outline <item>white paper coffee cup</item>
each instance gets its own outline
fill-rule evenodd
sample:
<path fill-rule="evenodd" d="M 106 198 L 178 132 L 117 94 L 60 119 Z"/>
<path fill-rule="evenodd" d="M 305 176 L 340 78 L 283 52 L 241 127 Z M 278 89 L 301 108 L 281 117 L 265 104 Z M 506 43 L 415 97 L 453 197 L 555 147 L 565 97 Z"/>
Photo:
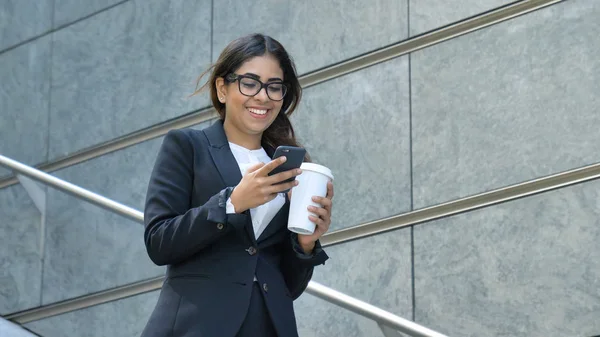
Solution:
<path fill-rule="evenodd" d="M 327 193 L 327 183 L 334 180 L 331 170 L 324 166 L 312 163 L 303 163 L 301 167 L 303 173 L 296 177 L 299 182 L 298 186 L 294 187 L 292 191 L 288 221 L 288 230 L 295 233 L 302 234 L 313 234 L 316 226 L 309 218 L 309 215 L 318 216 L 313 213 L 308 211 L 308 206 L 323 207 L 311 200 L 313 196 L 325 197 Z"/>

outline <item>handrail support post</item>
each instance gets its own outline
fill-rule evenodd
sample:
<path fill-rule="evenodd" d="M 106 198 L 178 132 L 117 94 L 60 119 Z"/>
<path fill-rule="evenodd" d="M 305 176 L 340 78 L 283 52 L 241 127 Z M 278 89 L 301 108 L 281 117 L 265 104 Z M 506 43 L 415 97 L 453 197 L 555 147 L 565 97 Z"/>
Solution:
<path fill-rule="evenodd" d="M 45 231 L 46 219 L 47 187 L 41 185 L 32 179 L 17 172 L 14 172 L 17 178 L 29 196 L 33 203 L 41 214 L 39 236 L 40 234 L 39 247 L 39 255 L 40 259 L 43 259 L 45 246 Z"/>

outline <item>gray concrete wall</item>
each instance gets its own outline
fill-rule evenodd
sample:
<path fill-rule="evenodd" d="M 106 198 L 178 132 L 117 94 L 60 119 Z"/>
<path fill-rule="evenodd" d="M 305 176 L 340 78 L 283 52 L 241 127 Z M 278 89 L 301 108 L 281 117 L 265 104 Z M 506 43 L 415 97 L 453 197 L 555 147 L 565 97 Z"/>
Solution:
<path fill-rule="evenodd" d="M 571 0 L 306 89 L 301 106 L 293 118 L 299 136 L 315 160 L 332 168 L 337 179 L 333 229 L 339 229 L 600 161 L 595 151 L 598 121 L 600 4 L 589 0 Z M 77 1 L 58 0 L 42 2 L 6 1 L 0 7 L 0 26 L 0 153 L 32 165 L 60 157 L 207 106 L 206 96 L 187 99 L 196 78 L 231 39 L 251 31 L 265 32 L 279 39 L 289 50 L 303 74 L 509 3 L 505 1 L 378 0 L 369 3 L 339 0 L 294 2 L 229 0 L 225 1 Z M 508 335 L 512 336 L 591 335 L 600 331 L 594 319 L 600 312 L 597 289 L 593 288 L 600 250 L 597 245 L 596 183 L 590 183 L 330 248 L 331 261 L 316 270 L 314 280 L 403 316 L 455 336 Z M 141 226 L 53 190 L 48 191 L 45 223 L 21 185 L 0 189 L 0 316 L 160 275 L 165 269 L 153 266 L 145 254 Z M 161 137 L 55 172 L 57 176 L 141 210 L 147 182 Z M 27 324 L 30 329 L 44 336 L 138 336 L 156 301 L 155 292 Z M 383 336 L 374 323 L 305 294 L 295 303 L 301 336 Z"/>
<path fill-rule="evenodd" d="M 565 2 L 415 53 L 411 57 L 413 195 L 414 207 L 419 208 L 598 162 L 600 158 L 596 145 L 600 142 L 600 112 L 598 94 L 600 90 L 600 2 L 576 0 Z M 415 310 L 417 322 L 460 336 L 590 336 L 600 334 L 600 294 L 597 288 L 599 247 L 598 183 L 594 182 L 541 195 L 419 226 L 414 229 Z"/>

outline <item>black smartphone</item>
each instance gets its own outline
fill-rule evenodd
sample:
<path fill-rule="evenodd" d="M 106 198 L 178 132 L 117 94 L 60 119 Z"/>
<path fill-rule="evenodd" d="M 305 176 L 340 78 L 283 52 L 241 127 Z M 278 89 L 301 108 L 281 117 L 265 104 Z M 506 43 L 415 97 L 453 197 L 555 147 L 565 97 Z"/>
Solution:
<path fill-rule="evenodd" d="M 301 164 L 303 163 L 306 152 L 304 148 L 292 146 L 279 146 L 276 150 L 273 156 L 273 160 L 279 157 L 284 156 L 287 158 L 286 162 L 277 167 L 268 174 L 273 175 L 282 172 L 294 169 L 300 168 Z M 290 178 L 279 183 L 292 182 L 296 178 L 294 177 Z M 289 190 L 281 192 L 286 194 Z"/>

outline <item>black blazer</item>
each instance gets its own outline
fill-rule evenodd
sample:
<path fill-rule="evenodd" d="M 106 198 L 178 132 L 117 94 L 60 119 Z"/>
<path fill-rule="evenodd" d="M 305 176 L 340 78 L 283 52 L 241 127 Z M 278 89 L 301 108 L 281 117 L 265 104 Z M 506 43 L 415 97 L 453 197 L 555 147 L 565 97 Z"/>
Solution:
<path fill-rule="evenodd" d="M 241 325 L 248 309 L 255 275 L 265 293 L 265 300 L 279 337 L 298 336 L 292 301 L 305 290 L 316 265 L 323 264 L 328 258 L 318 241 L 312 255 L 305 255 L 299 247 L 296 235 L 287 230 L 289 199 L 256 241 L 249 211 L 239 214 L 226 214 L 226 202 L 232 189 L 242 179 L 239 167 L 229 147 L 221 120 L 201 131 L 192 129 L 172 130 L 164 138 L 148 186 L 145 209 L 145 243 L 149 257 L 156 265 L 167 265 L 166 279 L 162 287 L 157 304 L 141 337 L 234 337 Z M 265 146 L 267 152 L 271 157 L 275 149 Z"/>

